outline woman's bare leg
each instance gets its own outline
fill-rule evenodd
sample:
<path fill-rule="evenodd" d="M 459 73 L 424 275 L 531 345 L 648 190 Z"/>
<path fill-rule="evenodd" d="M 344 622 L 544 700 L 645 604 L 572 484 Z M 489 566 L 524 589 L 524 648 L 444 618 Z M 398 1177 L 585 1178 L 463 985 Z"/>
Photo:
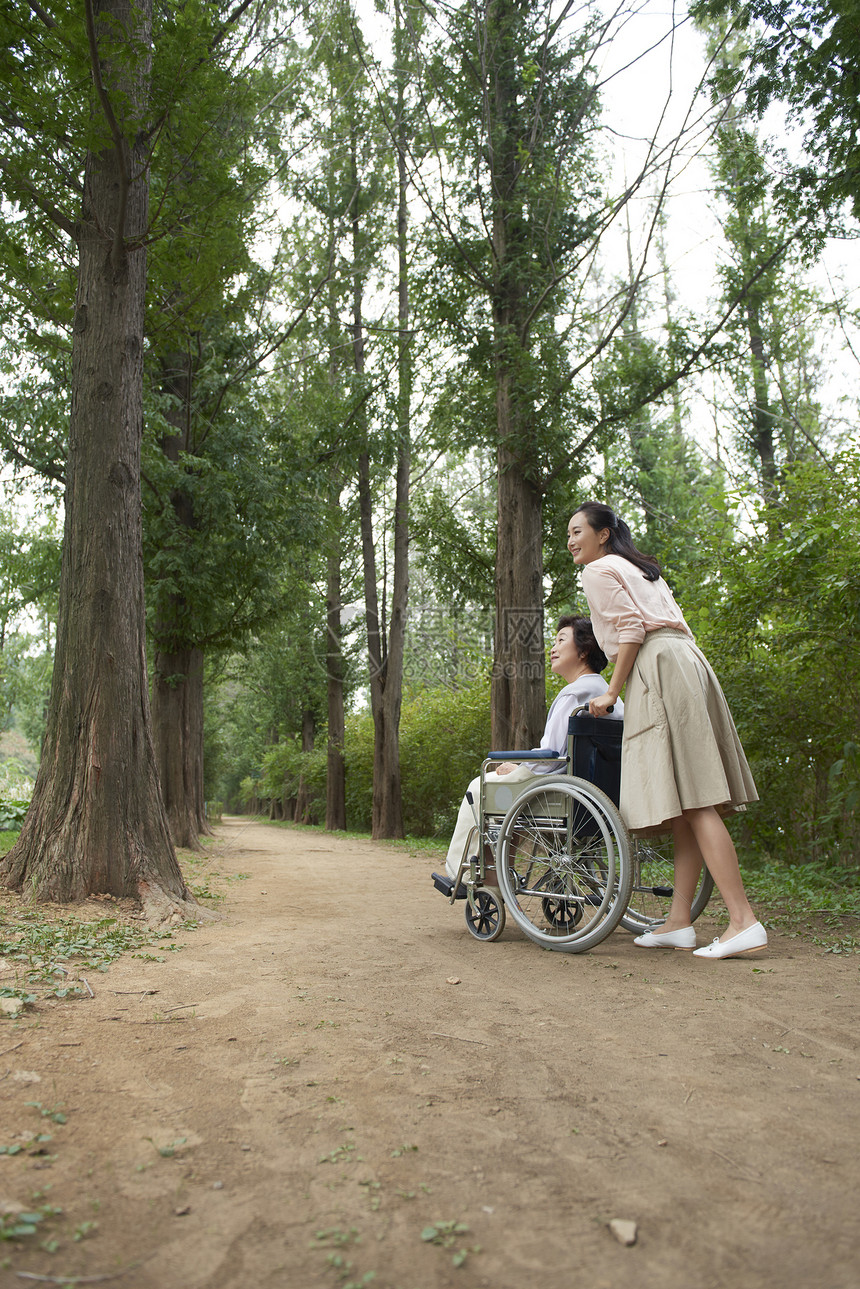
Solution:
<path fill-rule="evenodd" d="M 729 916 L 729 926 L 720 938 L 724 940 L 739 933 L 756 922 L 756 916 L 749 903 L 742 881 L 735 847 L 721 816 L 713 806 L 683 811 L 683 817 L 725 903 Z M 676 849 L 676 886 L 678 879 L 678 858 Z M 686 872 L 681 880 L 686 880 Z"/>
<path fill-rule="evenodd" d="M 672 821 L 672 829 L 674 845 L 674 894 L 668 915 L 660 930 L 668 932 L 681 929 L 691 924 L 691 908 L 703 866 L 703 857 L 694 832 L 683 814 Z"/>

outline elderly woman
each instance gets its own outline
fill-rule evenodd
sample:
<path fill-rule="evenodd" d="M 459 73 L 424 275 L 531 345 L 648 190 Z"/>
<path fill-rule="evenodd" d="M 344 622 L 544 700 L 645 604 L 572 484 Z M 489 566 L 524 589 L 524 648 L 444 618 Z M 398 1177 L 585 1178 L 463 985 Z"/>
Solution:
<path fill-rule="evenodd" d="M 566 748 L 569 717 L 575 709 L 606 693 L 608 684 L 599 673 L 607 664 L 607 658 L 598 645 L 589 619 L 581 615 L 568 615 L 560 618 L 551 654 L 551 670 L 567 682 L 552 702 L 539 749 L 560 750 Z M 475 804 L 474 809 L 465 795 L 461 805 L 446 859 L 446 872 L 455 881 L 474 822 L 480 788 L 480 779 L 476 778 L 469 784 L 469 791 Z M 504 777 L 508 783 L 528 780 L 536 774 L 550 773 L 560 767 L 557 761 L 537 763 L 503 763 L 485 775 L 487 781 L 496 781 Z M 611 716 L 615 719 L 623 718 L 623 703 L 617 699 Z"/>

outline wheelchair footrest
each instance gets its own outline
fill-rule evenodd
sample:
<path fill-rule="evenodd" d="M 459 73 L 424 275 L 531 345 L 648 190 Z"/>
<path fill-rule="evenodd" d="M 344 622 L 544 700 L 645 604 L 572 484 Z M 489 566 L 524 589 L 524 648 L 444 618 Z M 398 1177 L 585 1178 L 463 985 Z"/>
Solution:
<path fill-rule="evenodd" d="M 431 875 L 435 888 L 439 891 L 444 894 L 450 899 L 454 889 L 455 881 L 446 874 L 441 874 L 434 872 Z M 461 881 L 457 889 L 456 894 L 453 894 L 453 898 L 458 899 L 466 899 L 467 895 L 466 889 Z"/>

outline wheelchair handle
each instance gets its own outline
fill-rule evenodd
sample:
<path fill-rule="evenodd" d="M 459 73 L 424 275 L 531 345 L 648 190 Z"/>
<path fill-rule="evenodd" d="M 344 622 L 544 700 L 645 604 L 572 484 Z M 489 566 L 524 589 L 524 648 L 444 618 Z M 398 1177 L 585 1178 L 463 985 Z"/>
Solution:
<path fill-rule="evenodd" d="M 570 716 L 576 716 L 583 712 L 588 712 L 589 708 L 589 703 L 586 703 L 573 710 Z M 614 710 L 614 704 L 607 708 L 606 715 L 611 714 Z"/>

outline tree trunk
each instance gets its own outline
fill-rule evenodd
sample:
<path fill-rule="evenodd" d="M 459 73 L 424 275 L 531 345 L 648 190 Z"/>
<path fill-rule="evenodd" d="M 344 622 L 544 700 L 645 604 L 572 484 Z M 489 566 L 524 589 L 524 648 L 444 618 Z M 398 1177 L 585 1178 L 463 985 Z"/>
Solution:
<path fill-rule="evenodd" d="M 373 533 L 373 502 L 371 485 L 369 453 L 367 448 L 358 455 L 358 482 L 370 687 L 371 710 L 374 724 L 374 747 L 372 813 L 372 838 L 404 836 L 400 783 L 398 727 L 400 710 L 399 692 L 386 704 L 385 692 L 388 681 L 388 644 L 379 608 L 376 555 Z M 356 374 L 361 378 L 365 371 L 363 311 L 363 280 L 361 266 L 361 240 L 357 154 L 357 138 L 353 130 L 352 147 L 353 191 L 356 195 L 352 215 L 353 249 L 353 355 Z M 402 624 L 405 615 L 403 590 L 401 586 L 401 602 L 395 597 L 395 609 Z M 362 405 L 358 417 L 363 427 L 363 438 L 367 441 L 366 416 Z M 402 633 L 401 629 L 400 675 L 395 680 L 396 686 L 402 677 Z"/>
<path fill-rule="evenodd" d="M 311 798 L 303 774 L 300 779 L 296 797 L 293 818 L 295 822 L 306 824 L 310 822 L 310 812 Z M 305 709 L 302 714 L 302 727 L 301 732 L 302 752 L 308 752 L 313 751 L 315 743 L 316 722 L 313 710 Z"/>
<path fill-rule="evenodd" d="M 544 681 L 545 670 L 542 543 L 542 497 L 503 445 L 498 450 L 498 525 L 496 555 L 496 621 L 492 686 L 491 741 L 494 749 L 523 749 L 536 746 L 544 727 L 546 711 Z"/>
<path fill-rule="evenodd" d="M 31 889 L 39 898 L 69 902 L 98 892 L 141 898 L 145 904 L 190 899 L 176 861 L 161 795 L 152 740 L 145 650 L 140 488 L 144 312 L 148 178 L 145 152 L 117 138 L 114 146 L 86 157 L 84 198 L 79 231 L 79 265 L 72 356 L 72 394 L 56 657 L 47 730 L 31 807 L 19 840 L 2 865 L 3 880 L 9 887 Z M 147 98 L 151 37 L 151 0 L 103 0 L 95 22 L 126 33 L 129 73 L 99 59 L 102 78 L 118 112 L 124 106 L 137 118 Z"/>
<path fill-rule="evenodd" d="M 202 850 L 198 835 L 212 832 L 206 818 L 203 767 L 203 651 L 189 646 L 174 653 L 156 651 L 152 695 L 154 739 L 162 793 L 174 845 L 194 850 Z"/>
<path fill-rule="evenodd" d="M 397 119 L 398 216 L 397 229 L 398 257 L 398 355 L 397 452 L 395 479 L 394 545 L 393 579 L 387 655 L 382 696 L 383 721 L 380 753 L 375 762 L 373 837 L 404 837 L 399 741 L 409 580 L 409 519 L 411 459 L 412 339 L 410 332 L 409 261 L 408 246 L 408 148 L 405 93 L 405 79 L 408 73 L 405 47 L 406 43 L 399 3 L 395 3 L 396 24 L 395 43 L 397 69 Z"/>
<path fill-rule="evenodd" d="M 383 813 L 383 803 L 391 803 L 394 784 L 389 777 L 392 767 L 387 759 L 391 754 L 391 732 L 388 728 L 385 695 L 387 652 L 384 629 L 380 621 L 377 585 L 376 561 L 372 521 L 372 501 L 369 458 L 367 451 L 359 456 L 359 501 L 364 577 L 365 611 L 370 677 L 371 710 L 374 727 L 373 785 L 372 798 L 372 838 L 404 836 L 402 821 L 393 821 Z M 399 765 L 396 778 L 399 785 Z M 392 831 L 380 831 L 387 827 Z"/>
<path fill-rule="evenodd" d="M 521 177 L 517 66 L 512 34 L 518 8 L 508 0 L 493 0 L 487 11 L 489 76 L 487 107 L 491 115 L 490 126 L 493 186 L 493 249 L 496 268 L 493 298 L 497 433 L 497 481 L 496 614 L 492 698 L 491 738 L 494 748 L 524 749 L 537 744 L 545 721 L 544 653 L 543 632 L 542 493 L 527 472 L 530 445 L 534 444 L 534 407 L 528 381 L 523 379 L 529 342 L 528 304 L 522 284 L 529 251 L 524 243 L 522 201 L 518 187 Z"/>
<path fill-rule="evenodd" d="M 768 510 L 772 509 L 777 500 L 778 482 L 774 437 L 776 418 L 770 399 L 763 331 L 760 318 L 760 303 L 755 296 L 747 302 L 746 312 L 747 330 L 749 340 L 753 394 L 753 404 L 751 410 L 750 441 L 758 461 L 762 491 Z"/>
<path fill-rule="evenodd" d="M 174 845 L 200 851 L 199 834 L 212 834 L 205 815 L 204 779 L 203 652 L 176 627 L 185 620 L 185 600 L 179 596 L 161 593 L 154 628 L 155 653 L 152 698 L 154 741 L 162 791 Z M 167 355 L 161 363 L 164 387 L 174 398 L 165 418 L 177 431 L 161 440 L 162 451 L 171 462 L 179 462 L 181 450 L 189 451 L 189 414 L 193 373 L 189 354 L 178 352 Z M 192 528 L 195 522 L 192 498 L 184 489 L 176 489 L 169 500 L 180 528 Z"/>
<path fill-rule="evenodd" d="M 327 741 L 326 830 L 345 830 L 346 822 L 344 745 L 345 735 L 344 694 L 344 669 L 341 638 L 341 568 L 339 539 L 336 535 L 329 553 L 326 610 L 327 628 L 326 651 L 328 728 Z"/>

